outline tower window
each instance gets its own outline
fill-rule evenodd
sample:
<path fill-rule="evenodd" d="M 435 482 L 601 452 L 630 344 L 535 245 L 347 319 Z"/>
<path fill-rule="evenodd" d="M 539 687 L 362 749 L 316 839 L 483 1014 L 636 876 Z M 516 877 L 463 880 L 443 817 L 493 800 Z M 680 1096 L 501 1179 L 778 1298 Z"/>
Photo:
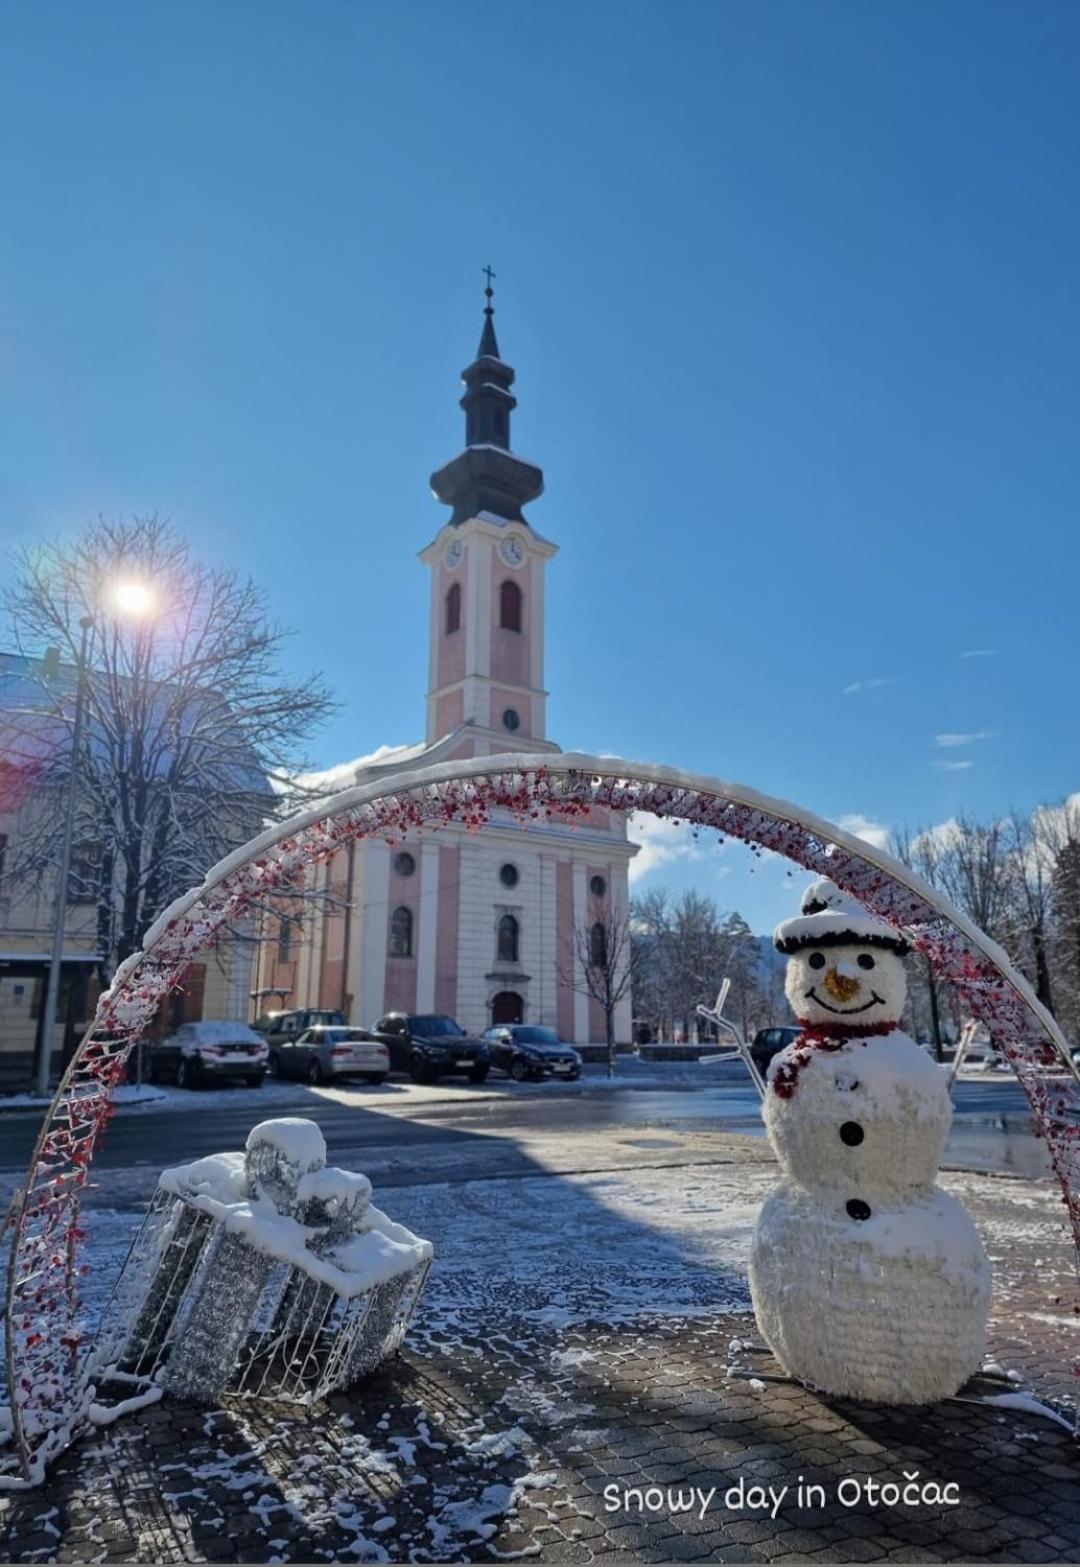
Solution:
<path fill-rule="evenodd" d="M 462 596 L 460 584 L 454 582 L 448 590 L 445 596 L 445 632 L 449 634 L 459 630 L 461 623 L 461 600 Z"/>
<path fill-rule="evenodd" d="M 607 968 L 608 961 L 606 932 L 603 923 L 598 921 L 591 926 L 589 944 L 590 966 L 602 970 Z"/>
<path fill-rule="evenodd" d="M 517 583 L 507 579 L 500 585 L 500 628 L 520 632 L 522 628 L 522 593 Z"/>
<path fill-rule="evenodd" d="M 503 725 L 508 731 L 513 732 L 517 730 L 520 726 L 520 716 L 513 708 L 508 708 L 503 712 L 502 719 Z"/>
<path fill-rule="evenodd" d="M 400 851 L 394 856 L 393 865 L 394 870 L 399 876 L 406 877 L 413 875 L 416 868 L 415 858 L 409 851 Z"/>
<path fill-rule="evenodd" d="M 518 963 L 519 941 L 519 923 L 513 915 L 507 914 L 500 918 L 497 929 L 497 956 L 499 961 L 514 963 Z"/>
<path fill-rule="evenodd" d="M 513 863 L 507 862 L 501 866 L 499 873 L 499 878 L 503 885 L 509 888 L 515 887 L 519 879 L 519 873 L 517 867 Z"/>
<path fill-rule="evenodd" d="M 590 880 L 590 890 L 593 896 L 599 899 L 604 897 L 607 889 L 605 878 L 599 875 L 593 875 Z"/>
<path fill-rule="evenodd" d="M 413 924 L 413 916 L 409 907 L 399 906 L 392 914 L 390 923 L 389 944 L 389 956 L 406 958 L 412 956 Z"/>
<path fill-rule="evenodd" d="M 292 952 L 293 921 L 290 916 L 283 916 L 279 919 L 277 945 L 277 961 L 281 964 L 287 963 L 291 960 Z"/>

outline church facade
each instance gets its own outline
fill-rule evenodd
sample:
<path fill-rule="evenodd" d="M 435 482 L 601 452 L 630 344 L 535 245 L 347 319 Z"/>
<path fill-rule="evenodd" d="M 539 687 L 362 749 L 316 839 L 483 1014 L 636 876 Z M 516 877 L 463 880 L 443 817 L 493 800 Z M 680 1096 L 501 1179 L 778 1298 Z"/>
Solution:
<path fill-rule="evenodd" d="M 596 812 L 577 826 L 495 819 L 476 834 L 451 825 L 395 845 L 363 840 L 314 873 L 305 915 L 271 920 L 257 950 L 253 995 L 255 1013 L 277 1007 L 321 1006 L 341 1009 L 355 1025 L 370 1026 L 389 1010 L 448 1013 L 472 1034 L 500 1021 L 549 1025 L 577 1044 L 605 1041 L 604 1009 L 583 984 L 580 953 L 594 927 L 626 915 L 629 864 L 636 851 L 618 814 Z M 558 547 L 531 527 L 523 508 L 543 492 L 543 472 L 511 451 L 514 370 L 499 357 L 489 286 L 478 356 L 464 372 L 465 447 L 431 478 L 432 491 L 452 515 L 419 557 L 430 577 L 429 662 L 425 739 L 418 745 L 382 751 L 308 781 L 329 791 L 435 763 L 508 752 L 551 753 L 560 749 L 547 735 L 544 669 L 546 573 Z M 620 1043 L 631 1038 L 631 998 L 627 990 L 616 1011 L 615 1034 Z"/>

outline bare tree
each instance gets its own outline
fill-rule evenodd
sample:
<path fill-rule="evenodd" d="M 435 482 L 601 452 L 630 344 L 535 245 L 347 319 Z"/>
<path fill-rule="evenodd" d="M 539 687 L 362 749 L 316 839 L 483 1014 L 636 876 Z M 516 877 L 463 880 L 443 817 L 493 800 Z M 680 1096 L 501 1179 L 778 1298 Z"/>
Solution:
<path fill-rule="evenodd" d="M 932 1047 L 935 1059 L 944 1060 L 944 1041 L 942 1027 L 942 1001 L 939 982 L 932 960 L 924 954 L 914 954 L 909 961 L 909 977 L 914 983 L 909 984 L 909 1006 L 913 1019 L 913 1034 L 921 1033 L 921 1002 L 925 1001 Z M 934 887 L 940 886 L 941 843 L 938 836 L 928 830 L 912 834 L 905 829 L 895 835 L 891 848 L 897 858 Z"/>
<path fill-rule="evenodd" d="M 614 1018 L 619 1004 L 631 991 L 638 962 L 638 951 L 632 938 L 632 921 L 628 913 L 609 900 L 573 932 L 572 963 L 559 966 L 558 975 L 560 982 L 575 991 L 597 1001 L 604 1010 L 608 1073 L 609 1077 L 614 1073 L 616 1050 Z"/>
<path fill-rule="evenodd" d="M 639 1021 L 639 1037 L 644 1039 L 646 1032 L 656 1038 L 664 1038 L 671 1030 L 671 974 L 673 958 L 673 939 L 670 898 L 664 889 L 652 888 L 634 898 L 631 904 L 631 938 L 635 951 L 635 968 L 633 994 L 635 1016 Z"/>
<path fill-rule="evenodd" d="M 1074 1040 L 1080 1040 L 1080 812 L 1073 801 L 1061 809 L 1063 818 L 1054 849 L 1054 866 L 1052 876 L 1053 938 L 1052 947 L 1058 1020 Z"/>
<path fill-rule="evenodd" d="M 634 987 L 635 1015 L 661 1037 L 672 1037 L 676 1023 L 686 1039 L 699 1023 L 695 1012 L 699 1003 L 712 1003 L 724 977 L 732 980 L 729 1006 L 746 1036 L 786 1015 L 781 969 L 771 964 L 764 939 L 755 935 L 738 912 L 721 913 L 713 899 L 691 888 L 674 901 L 662 889 L 651 889 L 634 899 L 631 911 L 636 960 Z"/>
<path fill-rule="evenodd" d="M 1049 1010 L 1053 1010 L 1053 990 L 1050 967 L 1055 856 L 1052 816 L 1041 810 L 1029 816 L 1013 811 L 1004 824 L 1010 875 L 1011 908 L 1006 942 L 1015 958 L 1031 979 L 1038 998 Z"/>
<path fill-rule="evenodd" d="M 3 753 L 33 758 L 34 784 L 6 870 L 14 882 L 52 887 L 63 818 L 61 804 L 73 766 L 76 780 L 75 848 L 70 885 L 59 894 L 94 907 L 105 982 L 115 966 L 135 949 L 145 928 L 174 897 L 200 880 L 212 863 L 258 830 L 282 799 L 301 759 L 296 750 L 332 705 L 320 679 L 290 680 L 279 669 L 284 632 L 267 618 L 264 594 L 250 579 L 200 563 L 167 521 L 151 517 L 118 522 L 98 521 L 77 538 L 15 553 L 12 586 L 3 594 L 16 649 L 32 660 L 57 649 L 37 667 L 31 691 L 23 674 L 19 701 L 0 700 Z M 83 683 L 85 719 L 78 756 L 72 755 L 71 730 L 82 619 L 92 616 Z M 127 621 L 112 608 L 118 583 L 142 583 L 153 597 L 154 615 Z"/>

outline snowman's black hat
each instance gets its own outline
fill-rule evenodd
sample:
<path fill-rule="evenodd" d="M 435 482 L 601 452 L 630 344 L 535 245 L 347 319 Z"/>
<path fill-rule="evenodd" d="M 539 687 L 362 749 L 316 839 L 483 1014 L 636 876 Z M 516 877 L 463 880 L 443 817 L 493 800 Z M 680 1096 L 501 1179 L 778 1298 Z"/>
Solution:
<path fill-rule="evenodd" d="M 801 915 L 778 925 L 774 933 L 774 944 L 781 953 L 788 954 L 811 947 L 855 945 L 887 948 L 902 956 L 909 951 L 909 945 L 902 935 L 884 921 L 870 913 L 828 879 L 822 878 L 808 887 L 801 900 Z"/>

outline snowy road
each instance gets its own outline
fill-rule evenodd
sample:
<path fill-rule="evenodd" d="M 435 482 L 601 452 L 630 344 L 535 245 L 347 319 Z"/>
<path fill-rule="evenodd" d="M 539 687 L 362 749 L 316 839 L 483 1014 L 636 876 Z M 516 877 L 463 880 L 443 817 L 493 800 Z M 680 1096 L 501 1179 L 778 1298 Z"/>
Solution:
<path fill-rule="evenodd" d="M 733 1069 L 721 1068 L 705 1087 L 690 1087 L 701 1078 L 680 1072 L 669 1090 L 653 1088 L 655 1077 L 640 1077 L 641 1088 L 611 1089 L 603 1085 L 517 1085 L 494 1080 L 483 1088 L 451 1083 L 426 1088 L 394 1080 L 381 1087 L 317 1089 L 298 1084 L 268 1084 L 262 1090 L 226 1089 L 200 1094 L 167 1089 L 164 1107 L 148 1105 L 116 1115 L 95 1158 L 96 1202 L 125 1205 L 148 1198 L 160 1167 L 226 1148 L 241 1147 L 253 1123 L 270 1115 L 303 1114 L 319 1120 L 333 1162 L 365 1170 L 383 1186 L 590 1171 L 648 1164 L 656 1167 L 731 1160 L 736 1156 L 767 1160 L 768 1148 L 745 1141 L 762 1133 L 755 1092 Z M 1030 1135 L 1022 1092 L 1008 1079 L 962 1081 L 956 1089 L 957 1114 L 946 1163 L 956 1167 L 1037 1177 L 1047 1169 L 1042 1146 Z M 0 1116 L 0 1195 L 14 1184 L 32 1150 L 38 1116 L 30 1112 Z"/>

